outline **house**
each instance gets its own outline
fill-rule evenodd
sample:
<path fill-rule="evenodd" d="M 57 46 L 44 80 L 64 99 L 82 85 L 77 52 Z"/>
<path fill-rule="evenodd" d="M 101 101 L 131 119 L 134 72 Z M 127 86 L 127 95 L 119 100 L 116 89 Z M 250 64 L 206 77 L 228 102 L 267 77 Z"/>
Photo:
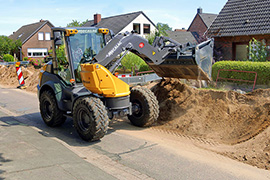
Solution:
<path fill-rule="evenodd" d="M 189 43 L 196 44 L 197 42 L 197 41 L 191 32 L 188 31 L 183 29 L 182 30 L 176 29 L 173 31 L 166 31 L 166 32 L 168 35 L 168 37 L 180 43 L 180 44 L 184 44 Z"/>
<path fill-rule="evenodd" d="M 199 42 L 203 41 L 205 37 L 204 35 L 205 33 L 212 23 L 217 16 L 217 14 L 205 13 L 204 14 L 202 8 L 198 8 L 197 10 L 197 14 L 195 16 L 188 29 L 188 31 L 190 31 L 196 39 Z"/>
<path fill-rule="evenodd" d="M 11 35 L 8 37 L 14 40 L 16 40 L 20 39 L 22 43 L 22 49 L 21 47 L 22 57 L 20 58 L 29 57 L 37 59 L 40 59 L 48 55 L 48 51 L 50 50 L 52 45 L 51 42 L 51 28 L 54 27 L 48 20 L 40 20 L 39 22 L 22 26 L 22 27 L 15 32 Z"/>
<path fill-rule="evenodd" d="M 269 47 L 270 43 L 270 21 L 269 23 L 270 15 L 270 0 L 228 0 L 228 1 L 223 8 L 215 20 L 210 27 L 208 31 L 208 36 L 214 37 L 215 41 L 215 51 L 219 52 L 219 57 L 214 57 L 218 59 L 220 57 L 224 60 L 243 60 L 248 59 L 248 50 L 247 46 L 250 40 L 254 38 L 257 40 L 264 40 Z"/>
<path fill-rule="evenodd" d="M 134 30 L 139 34 L 142 36 L 148 35 L 152 32 L 153 32 L 157 29 L 155 25 L 142 11 L 137 11 L 139 12 L 135 12 L 126 14 L 119 15 L 103 18 L 102 19 L 101 14 L 95 14 L 94 16 L 94 20 L 91 20 L 87 22 L 82 26 L 87 27 L 94 27 L 92 26 L 98 27 L 107 28 L 113 31 L 115 33 L 113 34 L 123 33 L 127 31 L 130 32 Z"/>
<path fill-rule="evenodd" d="M 201 42 L 205 40 L 205 33 L 210 26 L 211 24 L 217 16 L 216 14 L 207 13 L 203 13 L 202 10 L 202 8 L 198 8 L 197 10 L 197 14 L 195 16 L 188 29 L 187 30 L 183 29 L 175 29 L 175 31 L 166 31 L 169 37 L 170 38 L 182 44 L 188 43 L 196 44 Z"/>

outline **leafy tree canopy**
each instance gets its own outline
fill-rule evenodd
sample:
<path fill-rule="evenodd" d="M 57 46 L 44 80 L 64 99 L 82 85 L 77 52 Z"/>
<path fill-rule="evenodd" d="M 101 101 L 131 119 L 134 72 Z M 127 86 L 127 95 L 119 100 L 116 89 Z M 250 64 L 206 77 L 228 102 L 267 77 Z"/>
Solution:
<path fill-rule="evenodd" d="M 15 41 L 11 39 L 6 36 L 1 35 L 0 38 L 0 56 L 3 56 L 5 54 L 9 54 L 13 55 L 12 54 L 19 51 L 19 49 L 22 45 L 21 40 L 17 40 Z"/>
<path fill-rule="evenodd" d="M 167 32 L 166 32 L 167 30 L 172 31 L 172 28 L 167 24 L 162 23 L 158 22 L 156 28 L 157 26 L 157 31 L 153 32 L 155 33 L 149 33 L 151 34 L 147 36 L 146 39 L 148 40 L 149 44 L 152 44 L 156 36 L 168 36 Z"/>
<path fill-rule="evenodd" d="M 84 25 L 84 24 L 90 20 L 86 19 L 85 21 L 81 22 L 77 20 L 72 20 L 72 22 L 67 24 L 67 27 L 80 27 Z"/>
<path fill-rule="evenodd" d="M 171 26 L 170 28 L 168 24 L 160 23 L 161 22 L 157 23 L 157 27 L 159 34 L 157 35 L 161 36 L 159 35 L 167 36 L 168 34 L 166 32 L 167 30 L 172 31 L 172 30 Z"/>

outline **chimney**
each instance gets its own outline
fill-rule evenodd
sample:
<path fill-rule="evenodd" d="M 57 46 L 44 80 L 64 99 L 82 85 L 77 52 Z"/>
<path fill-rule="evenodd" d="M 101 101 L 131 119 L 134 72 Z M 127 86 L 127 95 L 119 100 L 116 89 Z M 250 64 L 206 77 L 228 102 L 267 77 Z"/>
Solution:
<path fill-rule="evenodd" d="M 45 22 L 45 20 L 41 19 L 40 22 Z"/>
<path fill-rule="evenodd" d="M 198 8 L 197 10 L 197 14 L 202 14 L 202 8 Z"/>
<path fill-rule="evenodd" d="M 98 24 L 101 20 L 101 14 L 96 14 L 98 13 L 94 14 L 94 24 Z"/>

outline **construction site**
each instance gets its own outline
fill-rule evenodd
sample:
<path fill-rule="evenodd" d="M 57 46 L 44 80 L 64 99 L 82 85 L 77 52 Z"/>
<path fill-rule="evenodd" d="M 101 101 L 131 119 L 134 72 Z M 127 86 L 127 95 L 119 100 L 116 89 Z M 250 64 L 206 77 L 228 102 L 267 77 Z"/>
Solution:
<path fill-rule="evenodd" d="M 201 144 L 197 145 L 200 147 L 248 164 L 264 169 L 269 170 L 270 166 L 269 155 L 270 155 L 269 138 L 270 131 L 269 127 L 270 121 L 269 117 L 270 107 L 270 89 L 258 89 L 245 94 L 241 94 L 231 90 L 223 91 L 200 89 L 194 88 L 183 83 L 177 78 L 164 78 L 156 82 L 148 83 L 146 87 L 150 89 L 156 96 L 160 107 L 158 120 L 151 128 L 173 133 L 182 136 L 200 140 Z M 37 88 L 39 73 L 40 69 L 36 69 L 32 66 L 22 67 L 23 76 L 26 82 L 24 91 L 28 91 L 33 93 L 37 93 Z M 15 88 L 19 85 L 16 73 L 15 66 L 0 66 L 0 84 L 10 88 Z"/>

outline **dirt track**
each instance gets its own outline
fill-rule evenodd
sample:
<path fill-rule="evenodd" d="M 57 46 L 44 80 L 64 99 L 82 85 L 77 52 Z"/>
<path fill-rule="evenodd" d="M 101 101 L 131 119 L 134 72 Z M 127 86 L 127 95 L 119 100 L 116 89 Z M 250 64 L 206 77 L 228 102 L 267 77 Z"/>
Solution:
<path fill-rule="evenodd" d="M 199 138 L 210 139 L 224 145 L 215 147 L 203 147 L 205 148 L 255 166 L 266 169 L 270 169 L 270 128 L 268 127 L 270 123 L 269 112 L 270 114 L 270 89 L 262 90 L 258 90 L 244 95 L 233 91 L 196 90 L 182 83 L 177 79 L 166 79 L 152 87 L 152 91 L 157 95 L 160 107 L 160 116 L 158 120 L 158 124 L 156 128 L 172 131 L 185 135 Z M 15 67 L 11 66 L 8 68 L 4 66 L 0 66 L 0 83 L 11 87 L 15 87 L 19 86 L 16 74 Z M 36 86 L 38 82 L 38 73 L 40 72 L 32 67 L 22 68 L 26 83 L 26 91 L 36 92 Z"/>

